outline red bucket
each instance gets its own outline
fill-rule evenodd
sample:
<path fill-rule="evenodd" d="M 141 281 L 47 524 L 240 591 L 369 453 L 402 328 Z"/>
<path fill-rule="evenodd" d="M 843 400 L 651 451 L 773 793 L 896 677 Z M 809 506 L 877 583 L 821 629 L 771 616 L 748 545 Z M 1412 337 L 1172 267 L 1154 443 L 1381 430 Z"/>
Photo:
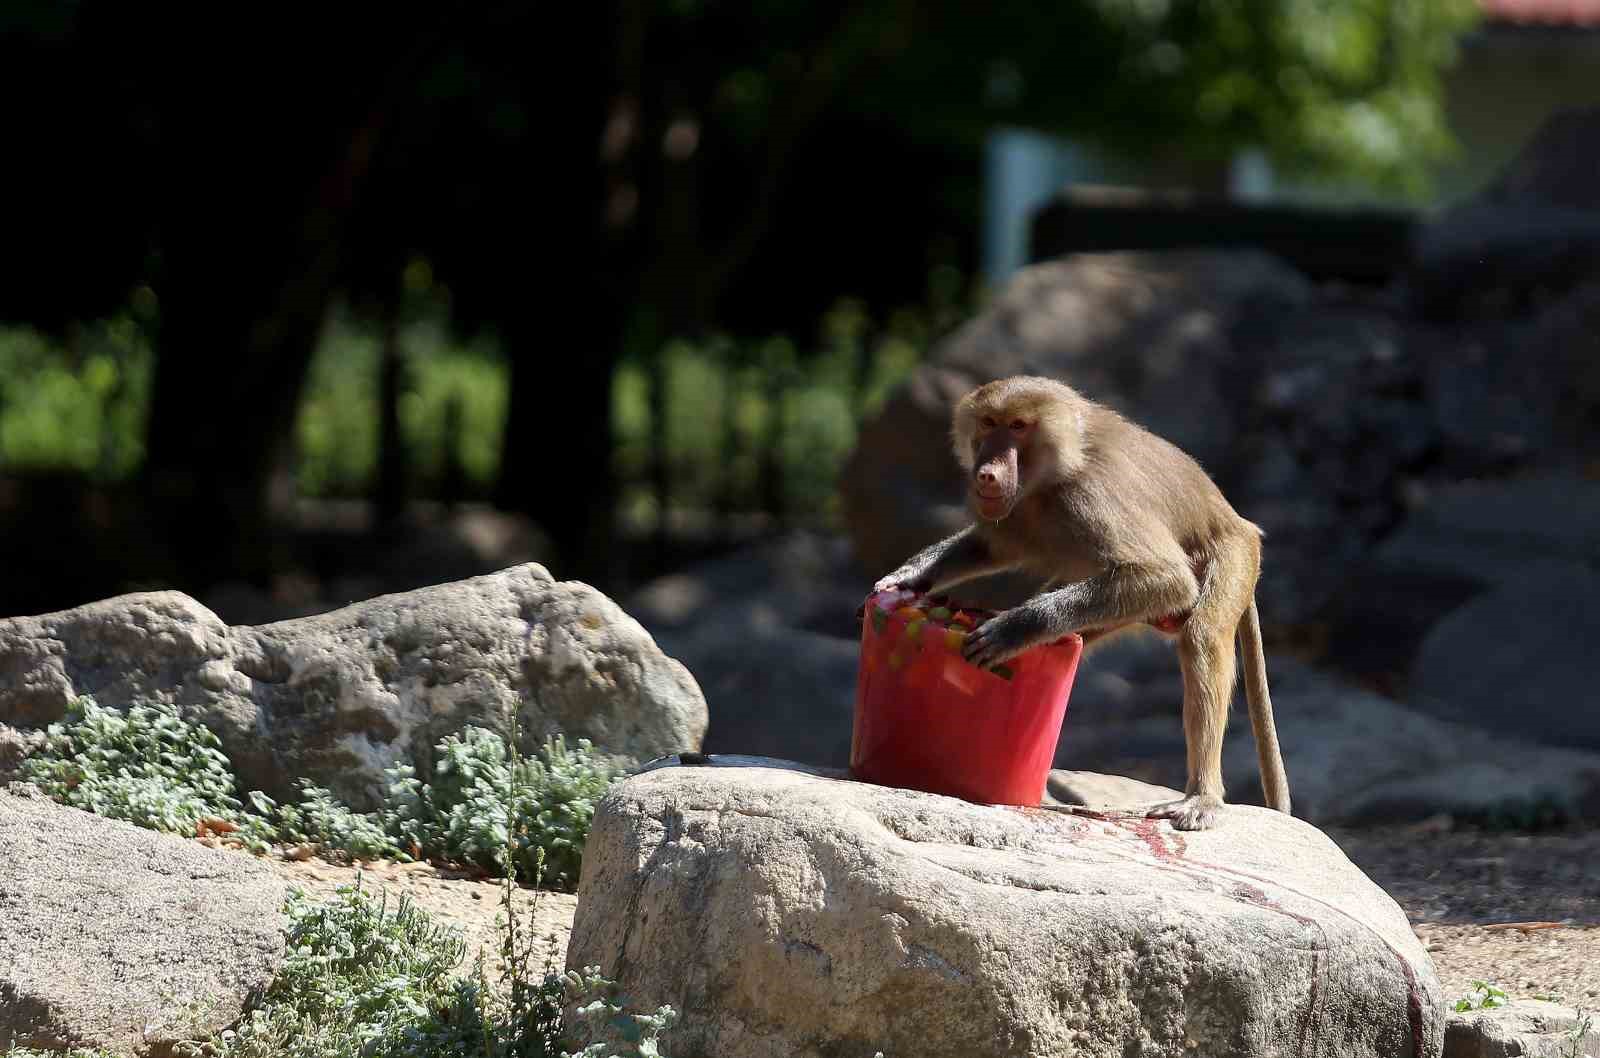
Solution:
<path fill-rule="evenodd" d="M 955 796 L 983 804 L 1039 805 L 1059 736 L 1084 640 L 1076 634 L 1026 651 L 992 673 L 965 662 L 960 650 L 968 630 L 994 614 L 903 591 L 870 595 L 864 608 L 851 757 L 851 776 L 862 781 Z"/>

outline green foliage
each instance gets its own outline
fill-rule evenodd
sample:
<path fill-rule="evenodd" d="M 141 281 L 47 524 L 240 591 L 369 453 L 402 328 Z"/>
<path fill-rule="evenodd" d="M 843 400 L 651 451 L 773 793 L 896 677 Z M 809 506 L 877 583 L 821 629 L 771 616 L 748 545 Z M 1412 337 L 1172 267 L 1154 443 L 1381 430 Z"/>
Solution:
<path fill-rule="evenodd" d="M 1574 1023 L 1567 1032 L 1561 1053 L 1561 1058 L 1585 1058 L 1585 1045 L 1594 1026 L 1594 1016 L 1592 1012 L 1579 1008 Z"/>
<path fill-rule="evenodd" d="M 400 435 L 421 494 L 437 488 L 457 468 L 469 489 L 486 492 L 497 475 L 507 400 L 508 367 L 487 342 L 463 343 L 453 340 L 434 314 L 406 321 L 398 336 L 405 380 L 399 402 Z M 380 417 L 379 370 L 381 349 L 379 337 L 372 325 L 339 313 L 331 322 L 311 364 L 306 393 L 296 424 L 298 486 L 307 496 L 359 496 L 369 493 L 376 479 Z"/>
<path fill-rule="evenodd" d="M 92 698 L 82 697 L 69 704 L 66 720 L 49 725 L 45 742 L 23 763 L 22 776 L 40 786 L 49 796 L 65 804 L 160 831 L 193 835 L 202 819 L 235 820 L 241 809 L 230 764 L 215 735 L 205 728 L 185 722 L 169 704 L 135 705 L 125 713 L 100 707 Z"/>
<path fill-rule="evenodd" d="M 598 967 L 591 966 L 579 971 L 568 971 L 567 980 L 568 993 L 588 994 L 594 997 L 588 1002 L 578 1006 L 574 1012 L 576 1019 L 588 1025 L 592 1033 L 607 1033 L 619 1036 L 623 1055 L 637 1055 L 641 1058 L 662 1058 L 656 1035 L 671 1026 L 677 1020 L 677 1013 L 669 1006 L 662 1006 L 652 1014 L 634 1014 L 626 1011 L 624 1002 L 618 995 L 616 983 L 602 976 Z M 616 1044 L 594 1042 L 580 1050 L 574 1058 L 617 1058 Z"/>
<path fill-rule="evenodd" d="M 79 471 L 106 480 L 124 479 L 137 469 L 143 457 L 145 419 L 153 364 L 151 345 L 136 319 L 126 313 L 114 319 L 74 328 L 66 345 L 58 345 L 36 330 L 17 327 L 0 327 L 0 465 Z"/>
<path fill-rule="evenodd" d="M 537 758 L 511 760 L 505 736 L 471 725 L 457 735 L 448 735 L 436 745 L 434 782 L 424 785 L 407 765 L 390 770 L 391 785 L 383 820 L 389 833 L 443 859 L 473 864 L 497 874 L 510 873 L 529 881 L 540 873 L 545 881 L 562 888 L 575 888 L 595 804 L 619 775 L 616 770 L 598 759 L 587 739 L 569 749 L 561 735 L 545 741 Z M 536 871 L 535 856 L 542 856 L 541 867 Z"/>
<path fill-rule="evenodd" d="M 376 1058 L 588 1058 L 603 1055 L 660 1056 L 658 1035 L 675 1016 L 669 1007 L 644 1016 L 627 1013 L 613 983 L 592 967 L 559 975 L 548 963 L 542 972 L 527 959 L 503 966 L 502 981 L 519 983 L 520 988 L 491 989 L 480 955 L 472 972 L 460 973 L 465 947 L 457 931 L 441 925 L 402 896 L 394 907 L 361 891 L 359 881 L 322 904 L 312 904 L 298 890 L 291 893 L 286 908 L 289 920 L 285 960 L 268 991 L 237 1025 L 205 1041 L 204 1052 L 216 1058 L 344 1058 L 360 1054 Z M 560 1017 L 564 1004 L 580 1004 L 578 1018 L 614 1032 L 623 1042 L 621 1049 L 565 1039 Z"/>
<path fill-rule="evenodd" d="M 357 860 L 387 858 L 405 861 L 411 858 L 385 829 L 380 814 L 356 812 L 337 800 L 330 791 L 305 780 L 298 782 L 302 798 L 298 805 L 277 805 L 264 795 L 256 794 L 255 804 L 264 817 L 276 820 L 275 828 L 279 841 L 311 844 L 322 850 Z"/>
<path fill-rule="evenodd" d="M 289 920 L 286 954 L 282 966 L 262 1001 L 237 1027 L 210 1041 L 220 1058 L 333 1058 L 358 1054 L 419 1056 L 443 1053 L 434 1044 L 453 1027 L 448 1016 L 459 1008 L 452 972 L 465 954 L 459 934 L 440 926 L 403 896 L 391 912 L 386 897 L 378 902 L 352 887 L 344 887 L 333 901 L 312 905 L 296 890 L 285 907 Z"/>
<path fill-rule="evenodd" d="M 1145 0 L 1104 0 L 980 9 L 951 0 L 920 4 L 917 44 L 906 48 L 887 79 L 851 96 L 852 105 L 904 113 L 907 129 L 970 128 L 976 136 L 997 121 L 1055 131 L 1111 148 L 1133 158 L 1223 159 L 1242 148 L 1262 147 L 1284 169 L 1304 179 L 1361 183 L 1411 194 L 1424 193 L 1432 168 L 1455 150 L 1443 107 L 1442 75 L 1455 58 L 1458 38 L 1481 16 L 1474 0 L 1214 0 L 1203 4 Z"/>
<path fill-rule="evenodd" d="M 232 768 L 213 732 L 184 720 L 171 704 L 136 704 L 125 713 L 103 708 L 86 696 L 73 702 L 65 721 L 49 726 L 45 742 L 23 764 L 23 775 L 60 802 L 157 830 L 194 836 L 204 820 L 232 841 L 259 852 L 272 842 L 311 844 L 326 854 L 357 860 L 426 856 L 532 880 L 538 872 L 550 885 L 575 888 L 596 802 L 620 774 L 597 755 L 588 739 L 569 747 L 562 736 L 547 739 L 534 759 L 509 754 L 504 736 L 472 725 L 436 744 L 433 782 L 422 782 L 408 764 L 389 768 L 386 800 L 377 812 L 359 813 L 338 801 L 329 790 L 301 779 L 299 803 L 281 804 L 257 790 L 240 801 Z"/>
<path fill-rule="evenodd" d="M 1474 980 L 1473 991 L 1458 999 L 1452 1007 L 1456 1012 L 1465 1012 L 1477 1009 L 1490 1009 L 1504 1006 L 1509 1001 L 1506 993 L 1495 985 L 1481 980 Z"/>
<path fill-rule="evenodd" d="M 922 359 L 929 344 L 981 305 L 984 291 L 951 268 L 933 269 L 924 301 L 875 320 L 858 299 L 841 297 L 826 314 L 811 341 L 783 334 L 744 342 L 722 334 L 694 342 L 671 339 L 656 352 L 665 389 L 665 458 L 672 504 L 685 511 L 780 511 L 793 520 L 827 524 L 838 516 L 836 482 L 839 470 L 854 445 L 861 416 L 874 411 Z M 649 483 L 653 457 L 650 348 L 636 348 L 618 369 L 613 399 L 614 465 L 623 483 L 623 507 L 628 520 L 651 525 L 661 514 Z"/>

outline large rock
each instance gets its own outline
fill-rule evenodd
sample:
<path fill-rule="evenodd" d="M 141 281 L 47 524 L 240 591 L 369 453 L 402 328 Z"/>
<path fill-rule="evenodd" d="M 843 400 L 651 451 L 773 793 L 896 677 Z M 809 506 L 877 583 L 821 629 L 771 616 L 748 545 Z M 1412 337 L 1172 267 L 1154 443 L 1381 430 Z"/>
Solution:
<path fill-rule="evenodd" d="M 23 760 L 45 741 L 46 734 L 40 730 L 22 730 L 0 722 L 0 787 L 5 785 L 20 775 Z"/>
<path fill-rule="evenodd" d="M 1219 829 L 1186 835 L 1140 817 L 977 806 L 949 798 L 831 779 L 781 764 L 736 767 L 658 768 L 621 782 L 599 805 L 586 851 L 568 966 L 600 965 L 640 1007 L 671 1003 L 683 1018 L 664 1038 L 666 1051 L 754 1058 L 886 1053 L 937 1056 L 1179 1055 L 1439 1055 L 1445 1004 L 1431 963 L 1399 907 L 1318 830 L 1267 809 L 1236 808 Z"/>
<path fill-rule="evenodd" d="M 1600 618 L 1591 601 L 1600 591 L 1600 573 L 1585 570 L 1553 571 L 1530 576 L 1477 598 L 1448 615 L 1429 634 L 1421 646 L 1411 685 L 1413 701 L 1433 714 L 1494 731 L 1559 745 L 1600 749 L 1600 715 L 1593 707 L 1596 686 L 1600 684 Z"/>
<path fill-rule="evenodd" d="M 244 785 L 285 798 L 298 777 L 310 777 L 356 806 L 371 807 L 381 794 L 385 766 L 413 759 L 426 770 L 436 740 L 468 724 L 501 727 L 504 714 L 516 709 L 529 749 L 549 733 L 588 738 L 602 751 L 635 761 L 699 747 L 707 723 L 704 699 L 688 669 L 662 652 L 643 628 L 603 594 L 579 582 L 556 582 L 542 566 L 527 564 L 480 577 L 367 600 L 330 613 L 265 625 L 230 627 L 192 599 L 175 591 L 126 595 L 53 614 L 0 621 L 0 722 L 37 727 L 60 718 L 72 697 L 91 694 L 104 707 L 153 700 L 171 702 L 218 734 Z"/>
<path fill-rule="evenodd" d="M 1549 471 L 1506 480 L 1468 481 L 1435 490 L 1403 526 L 1383 542 L 1375 557 L 1385 569 L 1406 569 L 1443 578 L 1470 582 L 1479 589 L 1516 583 L 1541 574 L 1560 576 L 1600 567 L 1600 481 L 1568 471 Z"/>
<path fill-rule="evenodd" d="M 59 1049 L 102 1046 L 119 1054 L 168 1055 L 177 1041 L 201 1038 L 234 1022 L 251 993 L 268 985 L 282 955 L 284 882 L 267 866 L 239 853 L 222 851 L 57 805 L 20 783 L 0 793 L 0 1050 L 13 1046 Z"/>
<path fill-rule="evenodd" d="M 1595 179 L 1600 160 L 1600 106 L 1562 110 L 1550 116 L 1491 185 L 1471 199 L 1455 207 L 1420 232 L 1415 249 L 1415 267 L 1409 283 L 1413 297 L 1422 310 L 1434 315 L 1511 314 L 1536 304 L 1544 295 L 1600 274 L 1600 182 Z"/>
<path fill-rule="evenodd" d="M 1425 636 L 1447 615 L 1472 598 L 1498 585 L 1513 585 L 1530 577 L 1580 575 L 1600 566 L 1600 482 L 1569 471 L 1552 470 L 1514 478 L 1453 483 L 1422 492 L 1411 515 L 1375 548 L 1339 571 L 1346 581 L 1325 613 L 1338 648 L 1330 655 L 1342 670 L 1361 677 L 1389 680 L 1395 688 L 1404 687 Z"/>

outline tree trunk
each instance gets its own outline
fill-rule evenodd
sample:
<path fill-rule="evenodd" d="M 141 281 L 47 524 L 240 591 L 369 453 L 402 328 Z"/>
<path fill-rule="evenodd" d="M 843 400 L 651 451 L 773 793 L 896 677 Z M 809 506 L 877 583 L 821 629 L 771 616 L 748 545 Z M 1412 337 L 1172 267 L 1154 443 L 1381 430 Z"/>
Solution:
<path fill-rule="evenodd" d="M 529 198 L 522 216 L 507 219 L 528 244 L 561 248 L 564 263 L 551 297 L 506 313 L 511 380 L 496 505 L 530 514 L 552 540 L 556 575 L 605 586 L 617 582 L 623 567 L 614 547 L 616 486 L 613 466 L 612 383 L 640 282 L 639 216 L 649 208 L 641 205 L 639 105 L 639 63 L 649 11 L 637 0 L 617 0 L 565 8 L 557 15 L 567 54 L 588 56 L 561 68 L 565 79 L 577 68 L 592 79 L 575 85 L 568 79 L 549 87 L 550 95 L 573 101 L 552 112 L 550 126 L 530 164 L 554 186 L 548 195 Z"/>
<path fill-rule="evenodd" d="M 383 300 L 381 327 L 382 337 L 379 378 L 380 427 L 376 514 L 376 523 L 380 526 L 390 526 L 397 522 L 404 512 L 409 471 L 409 458 L 400 425 L 399 405 L 406 387 L 405 362 L 400 340 L 400 292 L 397 285 L 393 295 Z"/>
<path fill-rule="evenodd" d="M 497 505 L 529 514 L 548 535 L 556 551 L 552 570 L 561 579 L 580 579 L 599 584 L 613 583 L 621 568 L 614 551 L 615 482 L 610 463 L 613 446 L 611 427 L 612 380 L 615 354 L 622 341 L 616 305 L 598 302 L 566 308 L 582 325 L 583 352 L 571 351 L 566 341 L 551 343 L 546 335 L 520 335 L 512 339 L 519 355 L 513 356 L 509 399 L 512 412 L 506 424 Z"/>
<path fill-rule="evenodd" d="M 302 385 L 325 307 L 325 298 L 280 315 L 262 310 L 247 314 L 220 313 L 204 275 L 189 283 L 170 279 L 164 284 L 166 313 L 154 375 L 145 472 L 149 513 L 173 560 L 166 574 L 192 590 L 203 590 L 227 578 L 263 584 L 283 560 L 282 541 L 274 530 L 267 497 L 271 476 L 288 454 Z"/>

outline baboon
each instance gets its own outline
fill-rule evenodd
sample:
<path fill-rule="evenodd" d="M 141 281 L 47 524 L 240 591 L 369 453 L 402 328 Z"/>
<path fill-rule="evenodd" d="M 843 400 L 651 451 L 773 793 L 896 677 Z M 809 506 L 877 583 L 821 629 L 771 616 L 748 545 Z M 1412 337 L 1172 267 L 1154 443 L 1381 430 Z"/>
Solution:
<path fill-rule="evenodd" d="M 1237 513 L 1205 471 L 1185 452 L 1055 379 L 1020 375 L 990 382 L 965 395 L 954 408 L 951 437 L 956 456 L 969 476 L 968 501 L 977 523 L 920 552 L 874 586 L 935 593 L 983 574 L 1019 569 L 1046 579 L 1044 591 L 977 626 L 963 647 L 968 661 L 989 669 L 1035 645 L 1077 632 L 1091 645 L 1145 623 L 1175 638 L 1183 672 L 1187 782 L 1183 799 L 1151 807 L 1148 814 L 1185 831 L 1214 827 L 1224 800 L 1220 755 L 1236 676 L 1235 635 L 1244 649 L 1244 680 L 1266 803 L 1289 814 L 1290 796 L 1272 714 L 1255 597 L 1264 533 Z"/>

